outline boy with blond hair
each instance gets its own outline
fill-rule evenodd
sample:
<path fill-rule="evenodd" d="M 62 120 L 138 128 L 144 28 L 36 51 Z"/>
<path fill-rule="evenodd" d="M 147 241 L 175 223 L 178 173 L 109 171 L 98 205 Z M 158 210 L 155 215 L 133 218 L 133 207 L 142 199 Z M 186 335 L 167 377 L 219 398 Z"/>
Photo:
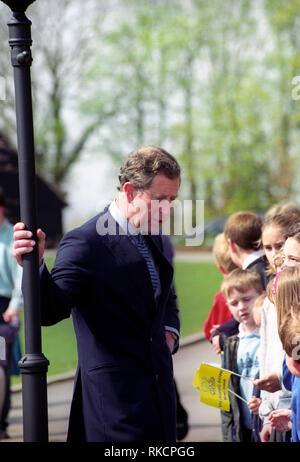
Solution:
<path fill-rule="evenodd" d="M 259 330 L 256 325 L 253 315 L 253 308 L 256 300 L 263 292 L 262 282 L 259 274 L 251 270 L 245 270 L 237 268 L 224 277 L 221 287 L 222 292 L 233 317 L 239 322 L 239 330 L 238 334 L 228 337 L 222 334 L 220 336 L 220 346 L 224 353 L 222 359 L 223 367 L 240 375 L 241 377 L 231 375 L 229 387 L 235 394 L 230 393 L 230 401 L 231 407 L 229 412 L 222 412 L 222 428 L 224 441 L 245 442 L 253 441 L 252 435 L 253 429 L 251 418 L 251 413 L 247 404 L 252 399 L 253 393 L 253 385 L 252 381 L 259 370 L 259 353 L 260 341 Z M 239 395 L 242 399 L 235 396 Z"/>
<path fill-rule="evenodd" d="M 207 339 L 207 340 L 211 340 L 211 336 L 214 331 L 220 327 L 218 326 L 233 318 L 221 291 L 214 295 L 214 301 L 208 316 L 203 325 L 203 330 Z M 213 250 L 213 254 L 215 261 L 216 265 L 224 276 L 237 267 L 233 262 L 230 256 L 228 244 L 223 232 L 216 236 L 214 241 Z"/>

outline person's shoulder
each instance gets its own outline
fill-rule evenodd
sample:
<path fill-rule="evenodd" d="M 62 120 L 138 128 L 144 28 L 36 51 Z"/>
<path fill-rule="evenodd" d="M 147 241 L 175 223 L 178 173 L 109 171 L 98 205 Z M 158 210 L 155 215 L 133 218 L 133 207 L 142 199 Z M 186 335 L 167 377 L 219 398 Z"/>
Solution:
<path fill-rule="evenodd" d="M 273 313 L 275 311 L 276 314 L 276 310 L 274 305 L 267 295 L 266 296 L 262 306 L 262 311 L 266 314 Z"/>
<path fill-rule="evenodd" d="M 90 247 L 95 240 L 97 235 L 96 229 L 97 215 L 80 226 L 72 229 L 66 232 L 62 238 L 59 245 L 59 251 L 68 251 L 72 249 L 72 253 L 78 254 L 81 253 L 85 254 L 89 252 Z"/>
<path fill-rule="evenodd" d="M 6 218 L 2 224 L 1 223 L 0 230 L 0 234 L 1 238 L 5 238 L 7 240 L 13 240 L 14 228 L 12 224 L 11 224 Z"/>
<path fill-rule="evenodd" d="M 79 260 L 77 259 L 88 261 L 86 260 L 92 261 L 93 260 L 92 256 L 94 255 L 95 242 L 97 241 L 97 235 L 96 224 L 100 213 L 92 218 L 81 225 L 68 231 L 63 237 L 60 242 L 58 250 L 56 257 L 56 261 L 61 261 L 62 257 L 64 259 Z"/>
<path fill-rule="evenodd" d="M 12 223 L 10 223 L 8 219 L 5 219 L 3 223 L 3 228 L 7 231 L 13 233 L 14 229 L 14 225 L 13 227 Z"/>
<path fill-rule="evenodd" d="M 251 262 L 247 268 L 248 269 L 252 269 L 253 271 L 253 268 L 266 270 L 267 266 L 268 268 L 268 263 L 264 255 L 262 255 L 252 262 Z"/>
<path fill-rule="evenodd" d="M 5 220 L 0 227 L 0 246 L 5 249 L 6 252 L 10 253 L 14 240 L 14 228 L 12 224 L 6 219 Z"/>
<path fill-rule="evenodd" d="M 78 239 L 78 238 L 85 239 L 94 238 L 98 235 L 97 226 L 99 219 L 104 216 L 108 213 L 108 207 L 102 211 L 98 214 L 88 220 L 81 225 L 77 227 L 70 230 L 65 234 L 63 239 L 75 238 Z"/>
<path fill-rule="evenodd" d="M 226 304 L 226 300 L 222 292 L 223 291 L 221 291 L 217 292 L 214 296 L 214 301 L 218 303 L 222 303 Z"/>

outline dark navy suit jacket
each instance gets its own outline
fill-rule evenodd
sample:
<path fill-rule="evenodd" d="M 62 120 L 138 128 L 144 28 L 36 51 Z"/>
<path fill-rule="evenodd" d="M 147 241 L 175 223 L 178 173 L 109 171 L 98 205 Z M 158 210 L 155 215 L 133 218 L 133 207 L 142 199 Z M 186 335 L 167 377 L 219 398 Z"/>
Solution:
<path fill-rule="evenodd" d="M 162 253 L 161 236 L 145 236 L 160 272 L 162 292 L 159 302 L 155 302 L 149 274 L 145 261 L 128 237 L 123 235 L 98 235 L 96 228 L 98 218 L 107 210 L 80 227 L 66 234 L 60 245 L 53 270 L 49 274 L 45 266 L 41 272 L 41 308 L 43 325 L 51 325 L 72 315 L 78 348 L 78 366 L 71 409 L 68 441 L 110 441 L 118 442 L 141 441 L 176 441 L 175 397 L 172 358 L 165 339 L 165 325 L 173 327 L 179 331 L 179 320 L 175 293 L 172 288 L 173 268 Z"/>

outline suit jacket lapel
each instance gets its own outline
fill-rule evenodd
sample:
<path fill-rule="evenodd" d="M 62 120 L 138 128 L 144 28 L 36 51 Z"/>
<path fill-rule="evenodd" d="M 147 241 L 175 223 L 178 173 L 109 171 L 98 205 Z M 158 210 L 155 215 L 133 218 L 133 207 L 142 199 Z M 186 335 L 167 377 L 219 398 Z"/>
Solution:
<path fill-rule="evenodd" d="M 156 305 L 151 280 L 145 259 L 141 255 L 128 236 L 119 232 L 119 225 L 113 219 L 108 210 L 105 211 L 109 214 L 109 219 L 116 223 L 116 235 L 107 234 L 102 237 L 102 241 L 109 249 L 116 261 L 117 265 L 124 268 L 122 272 L 122 281 L 116 281 L 116 289 L 123 291 L 126 298 L 130 297 L 134 310 L 141 314 L 141 306 L 145 306 L 152 316 L 158 313 L 165 300 L 172 282 L 173 274 L 173 269 L 166 258 L 163 255 L 160 247 L 160 236 L 145 236 L 146 241 L 153 255 L 155 261 L 159 268 L 161 287 L 162 291 L 158 306 Z"/>
<path fill-rule="evenodd" d="M 131 304 L 136 312 L 143 314 L 141 311 L 141 307 L 146 307 L 149 313 L 153 312 L 155 309 L 155 303 L 151 280 L 145 260 L 140 254 L 133 244 L 128 236 L 121 235 L 112 236 L 107 234 L 104 241 L 106 245 L 110 250 L 114 257 L 118 266 L 125 269 L 123 270 L 121 275 L 122 281 L 116 281 L 116 289 L 124 292 L 124 297 L 131 300 Z"/>

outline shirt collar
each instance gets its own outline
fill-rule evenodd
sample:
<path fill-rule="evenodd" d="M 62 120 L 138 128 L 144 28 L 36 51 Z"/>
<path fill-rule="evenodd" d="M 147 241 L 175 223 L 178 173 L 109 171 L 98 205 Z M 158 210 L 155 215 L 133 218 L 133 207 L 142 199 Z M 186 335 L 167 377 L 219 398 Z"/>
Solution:
<path fill-rule="evenodd" d="M 263 249 L 262 249 L 255 251 L 249 254 L 246 258 L 244 262 L 243 261 L 242 269 L 245 269 L 253 262 L 264 255 L 265 254 Z"/>
<path fill-rule="evenodd" d="M 135 235 L 139 233 L 139 231 L 133 224 L 128 221 L 121 211 L 116 202 L 116 200 L 113 200 L 110 205 L 109 207 L 109 211 L 112 216 L 117 223 L 121 227 L 125 234 L 130 235 Z"/>
<path fill-rule="evenodd" d="M 238 327 L 239 329 L 238 337 L 240 338 L 253 337 L 260 337 L 260 335 L 259 328 L 257 327 L 250 333 L 244 331 L 244 329 L 242 323 L 240 323 Z"/>

